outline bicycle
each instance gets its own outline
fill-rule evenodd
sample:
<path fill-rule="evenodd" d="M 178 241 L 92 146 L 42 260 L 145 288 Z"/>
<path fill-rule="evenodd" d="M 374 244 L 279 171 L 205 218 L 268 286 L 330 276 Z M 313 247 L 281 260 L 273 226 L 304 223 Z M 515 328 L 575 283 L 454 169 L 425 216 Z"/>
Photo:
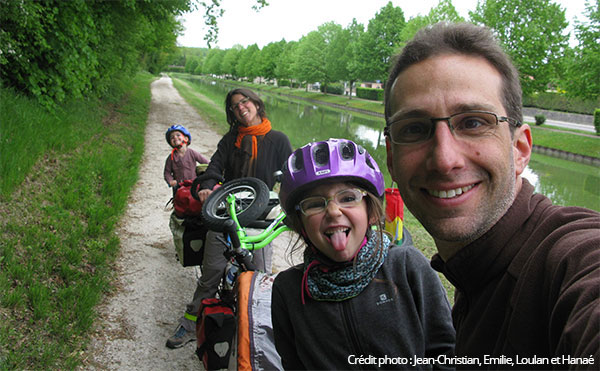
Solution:
<path fill-rule="evenodd" d="M 252 262 L 252 252 L 265 247 L 283 232 L 292 230 L 284 224 L 285 214 L 280 208 L 277 194 L 269 190 L 265 183 L 259 179 L 248 177 L 230 181 L 213 191 L 203 204 L 202 211 L 202 218 L 205 226 L 209 229 L 224 234 L 218 239 L 224 244 L 224 255 L 228 261 L 218 293 L 218 298 L 233 308 L 238 308 L 235 312 L 238 330 L 237 344 L 233 347 L 237 354 L 237 369 L 243 369 L 243 365 L 252 368 L 251 363 L 265 369 L 281 369 L 280 359 L 275 349 L 270 318 L 270 286 L 274 277 L 264 273 L 249 273 L 256 271 L 256 267 Z M 253 235 L 248 234 L 248 228 L 264 229 L 260 233 Z M 197 199 L 197 183 L 192 188 L 192 196 Z M 252 280 L 261 282 L 257 287 L 247 284 Z M 255 331 L 249 327 L 260 327 L 259 331 Z"/>

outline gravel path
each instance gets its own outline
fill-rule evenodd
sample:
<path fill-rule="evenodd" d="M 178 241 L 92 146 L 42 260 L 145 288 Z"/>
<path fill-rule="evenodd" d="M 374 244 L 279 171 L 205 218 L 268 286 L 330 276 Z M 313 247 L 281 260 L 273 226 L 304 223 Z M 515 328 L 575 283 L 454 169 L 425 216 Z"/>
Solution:
<path fill-rule="evenodd" d="M 82 369 L 91 370 L 187 370 L 202 369 L 195 353 L 195 343 L 190 343 L 180 349 L 172 350 L 165 347 L 166 340 L 176 328 L 178 319 L 183 313 L 186 303 L 190 300 L 195 288 L 196 271 L 194 267 L 182 267 L 176 260 L 172 237 L 168 224 L 170 213 L 163 208 L 172 194 L 163 179 L 164 162 L 171 149 L 165 140 L 164 133 L 169 126 L 176 123 L 186 126 L 192 134 L 192 148 L 210 158 L 217 146 L 220 136 L 209 127 L 192 107 L 186 103 L 173 86 L 170 78 L 162 77 L 152 83 L 152 100 L 145 137 L 145 151 L 138 181 L 130 197 L 128 207 L 117 232 L 121 240 L 121 249 L 116 268 L 116 288 L 98 308 L 99 316 Z M 276 240 L 273 261 L 274 271 L 286 268 L 285 251 L 290 242 L 290 235 L 282 235 Z"/>

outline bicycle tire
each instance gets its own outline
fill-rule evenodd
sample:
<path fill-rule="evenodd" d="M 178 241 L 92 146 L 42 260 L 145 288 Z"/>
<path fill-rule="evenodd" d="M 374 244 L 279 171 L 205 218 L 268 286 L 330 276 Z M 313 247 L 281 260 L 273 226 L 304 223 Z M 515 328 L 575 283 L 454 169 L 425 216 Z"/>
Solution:
<path fill-rule="evenodd" d="M 232 193 L 236 195 L 236 211 L 239 223 L 242 227 L 246 227 L 260 217 L 267 207 L 269 200 L 269 190 L 267 185 L 260 179 L 251 177 L 246 177 L 233 180 L 226 183 L 211 193 L 204 203 L 202 210 L 202 214 L 205 225 L 208 229 L 219 232 L 224 232 L 224 222 L 230 218 L 228 211 L 227 199 L 228 195 Z"/>

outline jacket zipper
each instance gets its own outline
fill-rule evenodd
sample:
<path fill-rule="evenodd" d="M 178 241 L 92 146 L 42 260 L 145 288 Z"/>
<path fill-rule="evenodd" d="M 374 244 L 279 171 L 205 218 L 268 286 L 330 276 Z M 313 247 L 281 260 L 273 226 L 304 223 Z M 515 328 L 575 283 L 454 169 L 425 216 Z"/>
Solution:
<path fill-rule="evenodd" d="M 351 344 L 355 354 L 362 354 L 359 344 L 358 338 L 352 317 L 350 300 L 345 300 L 341 302 L 342 306 L 342 310 L 345 323 L 349 331 L 349 335 Z"/>

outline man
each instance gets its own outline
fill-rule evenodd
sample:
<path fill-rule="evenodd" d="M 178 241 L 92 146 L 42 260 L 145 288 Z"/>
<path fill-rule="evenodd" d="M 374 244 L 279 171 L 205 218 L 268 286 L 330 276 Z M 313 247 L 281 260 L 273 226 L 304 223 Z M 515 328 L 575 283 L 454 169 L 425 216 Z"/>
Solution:
<path fill-rule="evenodd" d="M 438 252 L 432 259 L 432 266 L 444 274 L 456 288 L 453 319 L 456 330 L 456 356 L 479 358 L 485 368 L 533 367 L 525 362 L 545 362 L 534 367 L 551 368 L 580 367 L 598 369 L 600 359 L 600 216 L 596 212 L 581 208 L 553 206 L 548 198 L 533 192 L 533 186 L 520 176 L 530 160 L 532 144 L 531 128 L 522 122 L 521 88 L 515 67 L 487 29 L 469 24 L 440 23 L 419 32 L 396 59 L 386 86 L 385 103 L 387 159 L 388 167 L 408 208 L 434 238 Z"/>

